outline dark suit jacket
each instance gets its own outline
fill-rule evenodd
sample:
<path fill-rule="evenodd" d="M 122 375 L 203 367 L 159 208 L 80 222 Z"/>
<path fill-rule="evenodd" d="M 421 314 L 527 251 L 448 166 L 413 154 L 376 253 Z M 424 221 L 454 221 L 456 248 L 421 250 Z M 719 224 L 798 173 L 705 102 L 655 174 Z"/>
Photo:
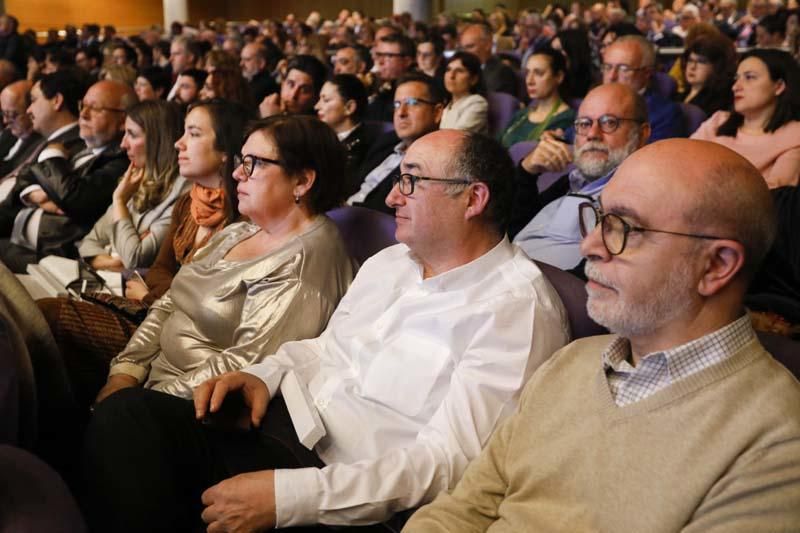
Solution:
<path fill-rule="evenodd" d="M 34 167 L 42 164 L 34 161 L 19 173 L 16 184 L 7 198 L 0 203 L 0 238 L 10 236 L 14 220 L 17 214 L 24 206 L 19 197 L 20 193 L 27 187 L 38 183 L 32 171 Z M 77 153 L 85 148 L 85 144 L 79 135 L 79 129 L 76 123 L 76 126 L 59 135 L 50 142 L 55 143 L 61 143 L 67 151 L 67 154 L 70 158 Z M 39 147 L 40 152 L 47 143 Z"/>
<path fill-rule="evenodd" d="M 265 97 L 279 91 L 279 87 L 277 83 L 267 71 L 263 71 L 254 77 L 249 83 L 252 94 L 256 105 L 260 104 Z"/>
<path fill-rule="evenodd" d="M 483 77 L 487 92 L 503 92 L 519 98 L 520 94 L 521 83 L 512 69 L 507 65 L 502 62 L 500 58 L 492 55 L 483 67 Z"/>
<path fill-rule="evenodd" d="M 348 188 L 349 192 L 348 196 L 357 192 L 367 175 L 376 167 L 382 163 L 387 156 L 393 152 L 394 147 L 401 141 L 393 131 L 379 137 L 366 155 L 364 161 L 355 175 L 355 179 Z M 392 176 L 399 172 L 399 164 L 378 186 L 369 193 L 363 202 L 355 204 L 393 215 L 395 210 L 385 205 L 385 199 L 393 187 Z"/>
<path fill-rule="evenodd" d="M 386 87 L 376 93 L 371 99 L 366 111 L 365 120 L 369 121 L 388 122 L 392 122 L 394 110 L 393 106 L 395 89 L 396 85 L 392 82 L 391 88 Z"/>
<path fill-rule="evenodd" d="M 515 192 L 507 232 L 512 240 L 536 215 L 546 205 L 569 192 L 569 174 L 565 174 L 543 191 L 539 192 L 538 185 L 539 174 L 532 174 L 527 172 L 519 162 L 514 178 L 515 182 Z"/>
<path fill-rule="evenodd" d="M 6 161 L 0 161 L 0 181 L 3 181 L 4 178 L 35 153 L 37 154 L 44 148 L 44 141 L 39 133 L 33 132 L 24 140 L 22 144 L 14 156 L 10 159 Z M 3 156 L 9 151 L 5 150 Z M 16 142 L 16 138 L 14 138 L 14 143 Z"/>
<path fill-rule="evenodd" d="M 73 169 L 74 161 L 78 160 L 83 153 L 76 154 L 69 160 L 61 158 L 50 158 L 32 168 L 37 181 L 55 204 L 63 211 L 64 215 L 45 213 L 40 220 L 37 254 L 41 257 L 51 254 L 69 256 L 74 256 L 76 251 L 73 243 L 90 231 L 95 222 L 104 214 L 111 202 L 113 193 L 119 180 L 129 165 L 129 159 L 116 140 L 100 154 L 90 159 L 79 167 Z"/>
<path fill-rule="evenodd" d="M 358 179 L 357 174 L 373 142 L 377 136 L 373 128 L 362 123 L 357 126 L 342 142 L 347 152 L 346 187 L 351 188 L 357 183 Z M 352 194 L 355 190 L 347 193 Z"/>

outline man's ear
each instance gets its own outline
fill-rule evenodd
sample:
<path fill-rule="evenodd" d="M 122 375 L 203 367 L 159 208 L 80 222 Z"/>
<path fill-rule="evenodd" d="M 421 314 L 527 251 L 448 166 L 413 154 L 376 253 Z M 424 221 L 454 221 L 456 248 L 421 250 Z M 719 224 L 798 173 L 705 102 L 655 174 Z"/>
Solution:
<path fill-rule="evenodd" d="M 490 192 L 488 186 L 483 182 L 473 182 L 468 185 L 468 193 L 467 206 L 465 212 L 465 219 L 469 220 L 471 218 L 480 216 L 486 211 L 490 197 Z"/>
<path fill-rule="evenodd" d="M 62 94 L 60 93 L 56 93 L 54 97 L 50 100 L 53 102 L 53 106 L 56 111 L 61 111 L 64 107 L 64 98 Z"/>
<path fill-rule="evenodd" d="M 730 285 L 742 269 L 745 259 L 745 249 L 741 243 L 731 240 L 718 240 L 712 242 L 705 252 L 707 258 L 703 274 L 698 285 L 698 293 L 704 296 L 711 296 L 718 293 L 724 288 Z"/>

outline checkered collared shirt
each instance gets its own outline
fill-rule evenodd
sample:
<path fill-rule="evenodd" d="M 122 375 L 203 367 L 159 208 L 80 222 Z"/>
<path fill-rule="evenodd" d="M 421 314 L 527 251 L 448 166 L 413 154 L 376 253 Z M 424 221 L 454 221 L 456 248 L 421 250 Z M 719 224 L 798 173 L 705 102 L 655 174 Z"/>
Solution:
<path fill-rule="evenodd" d="M 716 331 L 683 345 L 664 351 L 651 353 L 642 358 L 638 366 L 634 368 L 628 361 L 630 354 L 630 345 L 627 339 L 620 337 L 614 340 L 602 355 L 603 366 L 613 398 L 618 406 L 624 406 L 645 399 L 673 383 L 711 366 L 721 362 L 735 353 L 754 338 L 754 334 L 749 317 L 746 313 L 744 316 Z"/>

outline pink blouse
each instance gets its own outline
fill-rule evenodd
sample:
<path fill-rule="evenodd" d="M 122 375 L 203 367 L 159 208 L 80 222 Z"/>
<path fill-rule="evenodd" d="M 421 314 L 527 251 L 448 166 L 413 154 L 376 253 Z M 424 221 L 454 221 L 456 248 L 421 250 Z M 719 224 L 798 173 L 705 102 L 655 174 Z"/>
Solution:
<path fill-rule="evenodd" d="M 796 187 L 800 179 L 800 121 L 791 121 L 781 127 L 773 133 L 755 135 L 739 131 L 735 137 L 725 136 L 718 136 L 716 132 L 719 126 L 726 121 L 730 113 L 726 111 L 718 111 L 705 121 L 690 138 L 694 139 L 712 141 L 732 149 L 747 159 L 761 172 L 769 187 L 774 188 L 791 185 Z"/>

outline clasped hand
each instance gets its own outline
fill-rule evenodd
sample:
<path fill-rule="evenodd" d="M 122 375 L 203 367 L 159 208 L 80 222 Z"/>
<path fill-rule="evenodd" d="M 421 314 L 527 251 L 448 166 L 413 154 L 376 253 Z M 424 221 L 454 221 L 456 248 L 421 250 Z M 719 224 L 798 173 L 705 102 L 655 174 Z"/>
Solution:
<path fill-rule="evenodd" d="M 241 474 L 225 480 L 207 489 L 202 495 L 202 502 L 205 508 L 201 516 L 204 522 L 208 524 L 207 532 L 212 533 L 226 532 L 232 533 L 259 531 L 275 527 L 276 520 L 274 485 L 274 470 Z M 231 372 L 204 382 L 194 390 L 194 403 L 197 420 L 201 420 L 210 413 L 215 413 L 219 411 L 226 396 L 231 392 L 237 392 L 241 394 L 245 405 L 250 409 L 250 422 L 257 427 L 265 414 L 270 399 L 269 392 L 263 381 L 253 375 L 241 372 Z"/>

